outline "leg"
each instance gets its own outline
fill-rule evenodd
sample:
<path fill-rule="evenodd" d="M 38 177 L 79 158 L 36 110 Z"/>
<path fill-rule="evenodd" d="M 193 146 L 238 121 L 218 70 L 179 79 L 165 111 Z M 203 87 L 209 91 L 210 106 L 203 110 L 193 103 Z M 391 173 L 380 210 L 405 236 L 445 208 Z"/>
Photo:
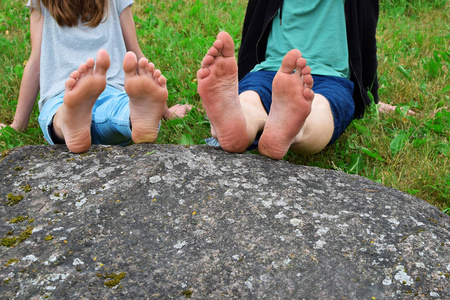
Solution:
<path fill-rule="evenodd" d="M 309 126 L 304 127 L 311 113 L 314 99 L 314 94 L 311 89 L 313 84 L 310 68 L 306 66 L 306 61 L 301 55 L 300 51 L 294 49 L 287 53 L 283 59 L 281 68 L 277 73 L 273 81 L 271 110 L 264 128 L 263 133 L 259 142 L 259 150 L 261 154 L 276 159 L 282 159 L 292 145 L 300 142 L 299 138 Z"/>
<path fill-rule="evenodd" d="M 97 100 L 93 108 L 91 131 L 91 136 L 92 144 L 109 145 L 119 145 L 124 146 L 132 142 L 132 136 L 129 105 L 130 99 L 126 92 L 109 85 L 107 85 L 104 91 Z"/>
<path fill-rule="evenodd" d="M 290 150 L 296 153 L 306 155 L 314 154 L 324 149 L 330 141 L 334 131 L 334 124 L 333 115 L 328 100 L 322 95 L 316 93 L 312 105 L 311 112 L 304 124 L 301 131 L 296 135 L 290 147 Z"/>
<path fill-rule="evenodd" d="M 160 121 L 165 111 L 168 94 L 165 77 L 161 75 L 161 71 L 156 69 L 153 63 L 149 63 L 147 59 L 141 58 L 138 63 L 136 56 L 133 52 L 128 52 L 125 56 L 123 63 L 123 68 L 125 72 L 125 89 L 130 99 L 129 105 L 130 107 L 130 117 L 132 129 L 132 138 L 135 143 L 152 143 L 157 139 Z M 137 69 L 139 74 L 135 73 Z"/>
<path fill-rule="evenodd" d="M 73 72 L 70 77 L 66 82 L 65 88 L 64 101 L 57 111 L 53 119 L 53 127 L 56 138 L 64 140 L 69 150 L 75 153 L 81 153 L 87 151 L 91 144 L 91 135 L 90 131 L 92 116 L 92 109 L 98 97 L 106 87 L 106 72 L 110 65 L 110 61 L 108 53 L 103 49 L 98 51 L 96 61 L 91 58 L 79 66 L 78 70 Z"/>
<path fill-rule="evenodd" d="M 342 78 L 330 76 L 319 76 L 315 78 L 315 95 L 310 114 L 306 120 L 302 129 L 295 138 L 290 148 L 293 151 L 302 154 L 313 154 L 319 152 L 331 142 L 333 142 L 342 134 L 353 119 L 355 108 L 355 104 L 353 98 L 353 84 L 350 80 Z"/>
<path fill-rule="evenodd" d="M 198 91 L 202 100 L 206 113 L 210 120 L 214 136 L 216 136 L 223 149 L 230 152 L 244 152 L 251 142 L 247 130 L 246 120 L 241 105 L 238 93 L 238 72 L 237 65 L 234 53 L 234 43 L 230 35 L 224 31 L 218 34 L 217 39 L 207 53 L 201 63 L 201 69 L 197 72 L 198 84 Z"/>

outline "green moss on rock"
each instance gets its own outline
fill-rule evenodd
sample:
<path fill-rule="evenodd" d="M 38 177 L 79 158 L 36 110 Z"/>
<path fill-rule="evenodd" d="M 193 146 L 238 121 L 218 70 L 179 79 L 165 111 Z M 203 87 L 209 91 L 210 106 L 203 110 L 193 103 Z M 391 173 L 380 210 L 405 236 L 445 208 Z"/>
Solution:
<path fill-rule="evenodd" d="M 122 279 L 126 277 L 126 273 L 122 272 L 118 274 L 113 273 L 109 274 L 103 274 L 105 275 L 100 274 L 96 274 L 97 277 L 100 277 L 106 279 L 111 279 L 106 281 L 105 280 L 104 285 L 107 287 L 111 288 L 116 286 L 120 283 Z"/>
<path fill-rule="evenodd" d="M 191 290 L 186 290 L 182 292 L 181 291 L 181 295 L 185 296 L 187 298 L 191 298 L 193 293 Z"/>
<path fill-rule="evenodd" d="M 4 237 L 6 238 L 1 239 L 1 245 L 7 247 L 13 247 L 20 243 L 24 242 L 27 239 L 32 235 L 32 230 L 35 228 L 31 226 L 27 226 L 26 229 L 17 236 L 13 236 L 11 231 L 11 235 L 10 232 L 6 233 L 10 236 Z"/>
<path fill-rule="evenodd" d="M 18 203 L 22 200 L 23 200 L 24 196 L 22 195 L 14 195 L 11 193 L 10 192 L 7 196 L 7 200 L 8 199 L 5 203 L 7 205 L 12 206 Z"/>
<path fill-rule="evenodd" d="M 27 239 L 32 235 L 32 230 L 35 228 L 31 226 L 27 226 L 26 230 L 24 230 L 21 234 L 20 232 L 18 242 L 21 243 Z"/>
<path fill-rule="evenodd" d="M 21 186 L 21 187 L 25 193 L 29 193 L 31 190 L 31 186 L 28 184 L 24 186 Z"/>
<path fill-rule="evenodd" d="M 16 217 L 10 220 L 9 223 L 12 224 L 19 223 L 24 221 L 28 219 L 28 216 L 24 217 L 25 216 L 19 216 L 17 217 Z"/>
<path fill-rule="evenodd" d="M 18 238 L 16 236 L 12 236 L 10 237 L 6 237 L 2 239 L 1 240 L 1 245 L 5 247 L 11 247 L 15 245 L 17 241 Z"/>
<path fill-rule="evenodd" d="M 3 266 L 7 267 L 11 265 L 12 264 L 19 262 L 19 260 L 17 259 L 9 259 L 8 262 Z"/>

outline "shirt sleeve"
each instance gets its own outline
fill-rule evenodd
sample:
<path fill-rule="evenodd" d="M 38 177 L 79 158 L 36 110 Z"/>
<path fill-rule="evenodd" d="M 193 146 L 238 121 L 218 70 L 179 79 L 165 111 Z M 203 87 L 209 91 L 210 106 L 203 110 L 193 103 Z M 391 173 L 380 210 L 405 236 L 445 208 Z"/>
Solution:
<path fill-rule="evenodd" d="M 32 9 L 36 7 L 36 0 L 28 0 L 27 4 L 26 5 L 27 8 L 31 11 Z"/>
<path fill-rule="evenodd" d="M 116 7 L 118 15 L 120 15 L 124 9 L 134 4 L 134 0 L 115 0 L 116 2 Z"/>

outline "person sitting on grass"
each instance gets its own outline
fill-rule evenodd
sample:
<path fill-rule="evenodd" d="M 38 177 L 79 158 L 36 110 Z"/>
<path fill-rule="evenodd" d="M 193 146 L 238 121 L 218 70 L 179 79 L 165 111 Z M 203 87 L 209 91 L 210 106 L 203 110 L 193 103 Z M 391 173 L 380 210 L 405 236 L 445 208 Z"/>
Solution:
<path fill-rule="evenodd" d="M 373 95 L 374 102 L 378 102 L 377 64 L 375 35 L 379 10 L 378 0 L 325 0 L 313 1 L 275 0 L 265 1 L 249 0 L 243 27 L 242 39 L 237 62 L 234 53 L 235 46 L 232 38 L 227 32 L 221 32 L 201 62 L 201 67 L 197 73 L 199 94 L 211 125 L 211 132 L 224 150 L 236 153 L 245 152 L 252 143 L 256 144 L 260 153 L 274 159 L 282 159 L 289 150 L 302 154 L 314 154 L 336 141 L 353 119 L 362 117 L 366 106 L 372 102 L 368 91 Z"/>
<path fill-rule="evenodd" d="M 39 110 L 40 108 L 39 123 L 48 144 L 65 143 L 71 152 L 80 153 L 87 151 L 92 144 L 126 145 L 132 141 L 136 143 L 154 142 L 158 135 L 161 118 L 168 119 L 176 117 L 184 117 L 190 109 L 190 105 L 178 105 L 168 108 L 166 104 L 168 94 L 166 79 L 154 65 L 145 58 L 138 43 L 131 7 L 133 0 L 32 0 L 26 5 L 31 9 L 30 28 L 32 50 L 23 74 L 17 107 L 14 120 L 10 126 L 17 131 L 26 130 L 35 101 L 40 90 Z"/>

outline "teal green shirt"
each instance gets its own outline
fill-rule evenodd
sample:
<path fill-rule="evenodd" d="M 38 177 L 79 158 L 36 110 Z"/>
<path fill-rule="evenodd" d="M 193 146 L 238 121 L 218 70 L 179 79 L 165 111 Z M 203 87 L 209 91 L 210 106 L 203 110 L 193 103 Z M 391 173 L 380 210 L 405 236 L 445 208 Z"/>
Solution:
<path fill-rule="evenodd" d="M 264 70 L 276 71 L 280 68 L 282 60 L 286 53 L 293 49 L 297 49 L 301 51 L 303 56 L 312 70 L 312 74 L 342 77 L 349 78 L 349 65 L 346 29 L 345 14 L 344 8 L 345 0 L 285 0 L 282 9 L 282 19 L 279 11 L 273 20 L 271 32 L 269 34 L 265 61 L 260 64 L 256 65 L 252 71 Z"/>

